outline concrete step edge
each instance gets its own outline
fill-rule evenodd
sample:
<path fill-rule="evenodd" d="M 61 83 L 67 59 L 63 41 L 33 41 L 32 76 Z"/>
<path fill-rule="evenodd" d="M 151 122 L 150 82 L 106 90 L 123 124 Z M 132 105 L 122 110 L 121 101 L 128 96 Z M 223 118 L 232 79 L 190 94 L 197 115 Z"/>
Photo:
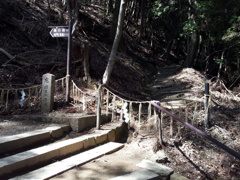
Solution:
<path fill-rule="evenodd" d="M 91 134 L 85 135 L 72 139 L 66 140 L 48 145 L 33 149 L 7 157 L 0 159 L 0 178 L 5 176 L 11 174 L 18 172 L 21 170 L 28 169 L 33 167 L 37 167 L 43 164 L 50 163 L 54 158 L 54 160 L 71 155 L 85 149 L 99 145 L 105 143 L 109 141 L 115 141 L 117 136 L 119 135 L 122 130 L 123 122 L 117 126 L 111 129 L 105 130 L 101 130 Z"/>
<path fill-rule="evenodd" d="M 144 169 L 136 171 L 135 171 L 131 173 L 119 176 L 118 176 L 114 178 L 108 179 L 111 180 L 159 180 L 159 175 L 151 171 Z"/>
<path fill-rule="evenodd" d="M 47 129 L 42 129 L 19 134 L 10 136 L 2 137 L 1 136 L 0 143 L 0 154 L 4 154 L 18 151 L 18 150 L 44 142 L 50 141 L 52 138 L 55 139 L 59 138 L 60 137 L 66 132 L 70 130 L 70 126 L 68 125 L 54 125 L 56 126 L 52 126 L 45 128 Z"/>
<path fill-rule="evenodd" d="M 23 175 L 12 178 L 11 180 L 21 180 L 25 179 L 32 180 L 39 180 L 48 179 L 66 171 L 75 167 L 83 164 L 100 157 L 106 154 L 116 151 L 124 146 L 124 145 L 120 143 L 110 142 L 109 143 L 99 146 L 95 148 L 81 153 L 65 159 L 61 161 L 56 162 L 36 170 Z"/>

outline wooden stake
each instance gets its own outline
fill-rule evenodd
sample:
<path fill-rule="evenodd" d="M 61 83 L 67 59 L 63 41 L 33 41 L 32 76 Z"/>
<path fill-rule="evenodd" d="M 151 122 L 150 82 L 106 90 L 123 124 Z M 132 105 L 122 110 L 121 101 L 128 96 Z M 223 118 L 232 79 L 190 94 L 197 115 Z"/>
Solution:
<path fill-rule="evenodd" d="M 6 104 L 5 108 L 8 109 L 8 100 L 9 96 L 8 98 L 9 94 L 9 90 L 7 90 L 6 98 L 6 102 L 5 106 Z"/>
<path fill-rule="evenodd" d="M 123 121 L 123 100 L 121 100 L 121 109 L 120 116 L 120 120 Z"/>
<path fill-rule="evenodd" d="M 209 102 L 209 95 L 210 97 L 209 88 L 209 84 L 207 81 L 205 84 L 205 107 L 204 105 L 205 109 L 205 128 L 208 129 L 210 128 L 209 122 L 210 118 Z"/>
<path fill-rule="evenodd" d="M 109 104 L 109 92 L 106 88 L 107 93 L 106 102 L 106 116 L 108 114 Z"/>
<path fill-rule="evenodd" d="M 130 102 L 129 107 L 129 124 L 132 120 L 132 102 Z"/>
<path fill-rule="evenodd" d="M 83 107 L 83 111 L 87 110 L 86 109 L 86 108 L 85 95 L 83 93 L 82 101 Z"/>
<path fill-rule="evenodd" d="M 172 116 L 170 116 L 170 137 L 173 137 L 173 124 L 174 124 Z"/>
<path fill-rule="evenodd" d="M 188 122 L 188 109 L 186 105 L 185 112 L 185 122 Z"/>
<path fill-rule="evenodd" d="M 139 125 L 141 121 L 141 113 L 142 107 L 142 103 L 139 103 Z"/>
<path fill-rule="evenodd" d="M 152 107 L 151 103 L 149 103 L 148 108 L 148 119 L 150 119 L 152 115 L 151 114 L 151 107 Z"/>
<path fill-rule="evenodd" d="M 97 115 L 97 122 L 96 127 L 99 131 L 100 130 L 101 120 L 101 111 L 102 97 L 102 86 L 100 83 L 98 90 L 98 100 Z"/>
<path fill-rule="evenodd" d="M 162 116 L 161 114 L 162 114 L 161 110 L 158 110 L 158 122 L 159 136 L 159 142 L 162 147 L 163 143 L 163 136 L 162 133 L 163 135 L 162 128 L 162 118 L 161 120 Z M 157 103 L 160 107 L 160 102 L 158 102 Z"/>

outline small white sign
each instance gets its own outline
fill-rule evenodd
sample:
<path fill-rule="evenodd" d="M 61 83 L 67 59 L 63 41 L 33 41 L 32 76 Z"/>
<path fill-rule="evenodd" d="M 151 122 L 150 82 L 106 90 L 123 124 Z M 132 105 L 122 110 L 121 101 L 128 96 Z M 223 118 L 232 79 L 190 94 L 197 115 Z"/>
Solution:
<path fill-rule="evenodd" d="M 51 29 L 50 34 L 52 37 L 68 37 L 69 31 L 69 29 L 64 27 L 55 27 Z"/>

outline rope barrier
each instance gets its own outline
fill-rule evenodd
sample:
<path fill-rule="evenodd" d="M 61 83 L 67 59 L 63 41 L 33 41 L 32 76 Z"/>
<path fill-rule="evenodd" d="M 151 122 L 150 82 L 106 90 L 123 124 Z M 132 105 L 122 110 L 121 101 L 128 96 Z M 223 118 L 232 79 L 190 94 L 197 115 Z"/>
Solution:
<path fill-rule="evenodd" d="M 240 154 L 236 152 L 230 148 L 220 142 L 208 135 L 204 132 L 190 124 L 184 121 L 175 115 L 171 113 L 162 107 L 160 106 L 155 103 L 157 101 L 133 101 L 125 100 L 122 98 L 118 96 L 114 93 L 110 91 L 111 90 L 104 88 L 112 94 L 120 99 L 122 99 L 125 101 L 130 103 L 129 112 L 131 115 L 132 113 L 130 109 L 132 108 L 132 103 L 139 103 L 139 122 L 140 124 L 141 116 L 142 103 L 152 103 L 150 104 L 161 111 L 165 112 L 168 115 L 174 119 L 178 121 L 195 132 L 199 135 L 207 139 L 215 144 L 219 147 L 224 150 L 238 159 L 240 159 Z M 196 112 L 198 103 L 198 101 L 195 105 L 194 111 Z M 154 115 L 156 115 L 156 111 L 154 108 Z M 195 103 L 193 102 L 192 102 L 188 104 Z M 187 113 L 187 111 L 184 112 Z M 194 116 L 196 119 L 195 115 Z M 162 121 L 162 118 L 161 119 Z"/>
<path fill-rule="evenodd" d="M 236 152 L 230 148 L 220 142 L 208 135 L 204 132 L 188 123 L 184 121 L 175 115 L 171 113 L 162 107 L 158 105 L 154 102 L 152 102 L 152 105 L 158 109 L 164 112 L 171 117 L 180 122 L 185 126 L 189 128 L 195 132 L 199 135 L 207 139 L 215 144 L 219 147 L 235 157 L 240 160 L 240 154 Z"/>
<path fill-rule="evenodd" d="M 120 119 L 123 119 L 125 113 L 128 111 L 129 122 L 133 120 L 133 103 L 137 104 L 139 105 L 138 110 L 138 115 L 139 125 L 141 122 L 142 110 L 144 102 L 148 104 L 147 112 L 148 110 L 148 119 L 150 119 L 152 112 L 152 105 L 154 108 L 154 115 L 157 119 L 157 114 L 156 109 L 166 113 L 168 115 L 174 119 L 180 122 L 185 126 L 189 128 L 201 136 L 207 139 L 215 144 L 230 154 L 239 159 L 240 159 L 240 154 L 208 135 L 204 132 L 198 129 L 192 125 L 181 119 L 175 115 L 171 113 L 159 105 L 155 103 L 157 101 L 144 101 L 131 97 L 128 99 L 136 99 L 134 100 L 127 100 L 120 97 L 107 88 L 103 86 L 103 95 L 106 90 L 105 106 L 106 104 L 106 112 L 108 113 L 110 106 L 110 100 L 112 95 L 112 119 L 117 111 L 118 105 L 116 104 L 117 98 L 121 101 Z M 6 97 L 5 108 L 8 108 L 9 100 L 9 93 L 13 90 L 15 95 L 14 99 L 16 99 L 16 93 L 21 90 L 28 90 L 28 98 L 30 99 L 34 90 L 30 90 L 35 88 L 35 96 L 38 97 L 41 93 L 41 85 L 30 86 L 32 87 L 22 88 L 10 88 L 6 89 L 0 88 L 0 102 L 3 103 L 5 95 L 6 90 Z M 72 95 L 75 103 L 83 103 L 83 111 L 87 108 L 86 102 L 86 98 L 87 94 L 78 87 L 74 81 L 72 81 Z M 60 81 L 62 91 L 66 87 L 64 81 L 67 78 L 64 77 L 55 81 L 56 86 Z M 197 110 L 198 102 L 195 102 L 193 121 L 196 117 L 195 114 Z M 194 102 L 186 103 L 186 107 Z M 187 107 L 185 112 L 187 115 Z M 189 119 L 186 116 L 185 120 Z M 129 105 L 127 110 L 127 104 Z M 162 120 L 162 114 L 161 116 L 161 122 Z M 123 96 L 127 97 L 126 95 Z"/>
<path fill-rule="evenodd" d="M 41 90 L 42 85 L 35 85 L 33 86 L 21 88 L 0 88 L 0 93 L 1 91 L 0 98 L 0 103 L 5 104 L 4 107 L 6 109 L 8 109 L 11 104 L 11 102 L 17 101 L 19 96 L 18 93 L 18 92 L 23 91 L 25 95 L 24 98 L 26 102 L 27 100 L 29 104 L 30 102 L 30 107 L 33 102 L 36 103 L 40 100 Z M 56 85 L 60 82 L 63 82 L 65 79 L 65 77 L 55 80 L 55 85 Z M 60 88 L 64 89 L 64 84 L 62 83 L 62 87 Z M 10 96 L 10 95 L 13 96 L 13 101 Z"/>

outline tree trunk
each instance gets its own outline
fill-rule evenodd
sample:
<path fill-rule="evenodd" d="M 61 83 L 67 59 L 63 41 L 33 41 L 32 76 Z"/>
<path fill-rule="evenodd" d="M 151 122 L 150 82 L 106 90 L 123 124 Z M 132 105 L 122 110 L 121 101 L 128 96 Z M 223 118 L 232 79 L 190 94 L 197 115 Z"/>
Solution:
<path fill-rule="evenodd" d="M 146 9 L 147 1 L 146 0 L 142 0 L 141 3 L 141 21 L 140 32 L 139 39 L 141 43 L 142 38 L 144 35 L 145 29 L 145 25 L 146 13 Z"/>
<path fill-rule="evenodd" d="M 197 32 L 198 31 L 194 31 L 189 38 L 187 44 L 187 56 L 185 61 L 184 64 L 185 67 L 193 67 L 194 65 L 195 59 L 197 56 L 198 48 L 199 40 L 199 36 Z"/>
<path fill-rule="evenodd" d="M 196 61 L 198 49 L 199 47 L 199 41 L 200 39 L 198 30 L 195 29 L 188 38 L 187 41 L 187 56 L 183 65 L 186 67 L 193 67 Z M 191 7 L 190 9 L 189 7 L 188 18 L 188 19 L 193 21 L 196 26 L 197 23 L 197 19 L 196 14 L 195 14 L 192 12 L 193 8 L 195 12 L 196 7 L 196 1 L 194 0 L 189 0 L 189 4 Z"/>
<path fill-rule="evenodd" d="M 123 26 L 123 22 L 125 13 L 126 5 L 126 0 L 121 0 L 121 4 L 119 13 L 118 22 L 116 33 L 112 48 L 111 52 L 106 69 L 103 76 L 103 84 L 107 84 L 115 62 L 117 50 L 118 48 L 122 33 Z"/>
<path fill-rule="evenodd" d="M 222 69 L 223 68 L 224 56 L 225 50 L 224 50 L 221 55 L 221 62 L 220 62 L 217 76 L 217 79 L 220 80 Z"/>
<path fill-rule="evenodd" d="M 113 0 L 108 0 L 107 10 L 107 14 L 108 16 L 111 12 L 112 14 L 113 8 Z"/>
<path fill-rule="evenodd" d="M 118 23 L 119 10 L 121 2 L 121 0 L 116 0 L 115 4 L 115 8 L 114 9 L 112 21 L 111 25 L 109 40 L 112 42 L 113 41 L 115 36 Z"/>

